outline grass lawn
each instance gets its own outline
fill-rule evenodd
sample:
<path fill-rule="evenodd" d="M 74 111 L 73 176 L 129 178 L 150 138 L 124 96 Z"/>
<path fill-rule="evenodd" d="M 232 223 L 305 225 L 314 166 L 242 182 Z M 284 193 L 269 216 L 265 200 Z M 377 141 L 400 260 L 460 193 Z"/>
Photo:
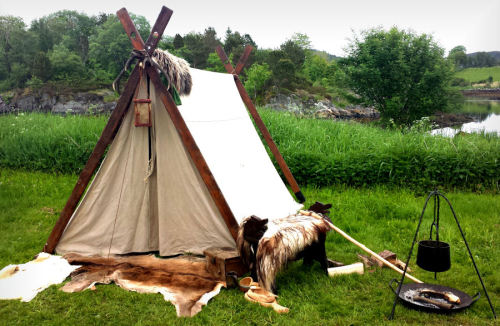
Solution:
<path fill-rule="evenodd" d="M 469 68 L 464 69 L 456 73 L 455 77 L 464 79 L 470 82 L 475 83 L 482 80 L 487 80 L 491 75 L 494 81 L 500 81 L 500 66 L 495 66 L 493 67 Z"/>
<path fill-rule="evenodd" d="M 170 325 L 174 324 L 217 325 L 262 325 L 275 324 L 298 325 L 359 325 L 376 324 L 411 325 L 490 325 L 494 323 L 485 295 L 470 309 L 453 315 L 439 315 L 413 311 L 398 304 L 395 321 L 387 321 L 394 297 L 388 286 L 388 281 L 400 275 L 388 269 L 378 270 L 360 275 L 352 275 L 330 278 L 321 274 L 318 263 L 309 268 L 296 261 L 287 270 L 279 275 L 277 282 L 280 292 L 279 303 L 290 308 L 290 314 L 280 316 L 269 309 L 247 302 L 239 290 L 223 290 L 195 318 L 176 318 L 174 307 L 158 294 L 141 294 L 125 291 L 114 285 L 99 285 L 96 291 L 69 294 L 58 291 L 59 285 L 50 287 L 28 303 L 13 301 L 0 301 L 0 319 L 2 324 L 42 325 L 46 324 L 85 325 L 105 324 L 120 325 Z M 405 260 L 426 195 L 418 194 L 407 188 L 391 189 L 381 187 L 355 189 L 338 186 L 329 188 L 303 188 L 309 204 L 316 200 L 334 204 L 332 218 L 335 224 L 374 251 L 392 250 Z M 42 249 L 46 239 L 76 180 L 76 175 L 60 175 L 5 169 L 1 169 L 0 177 L 0 267 L 13 263 L 25 263 Z M 481 194 L 454 192 L 447 194 L 457 213 L 494 305 L 498 306 L 500 295 L 499 251 L 500 219 L 500 199 L 498 195 L 486 193 Z M 413 275 L 429 283 L 435 282 L 457 288 L 472 295 L 481 289 L 464 245 L 449 210 L 442 207 L 440 237 L 451 244 L 452 269 L 438 275 L 438 280 L 434 281 L 433 274 L 419 269 L 412 258 L 410 265 L 414 270 Z M 348 263 L 356 262 L 359 249 L 335 233 L 330 233 L 327 240 L 327 253 L 330 258 Z M 426 239 L 432 218 L 429 208 L 418 239 Z"/>

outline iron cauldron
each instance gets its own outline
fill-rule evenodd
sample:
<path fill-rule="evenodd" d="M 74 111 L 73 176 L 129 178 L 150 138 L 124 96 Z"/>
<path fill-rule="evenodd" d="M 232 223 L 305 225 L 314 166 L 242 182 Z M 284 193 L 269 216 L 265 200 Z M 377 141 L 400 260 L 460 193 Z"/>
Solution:
<path fill-rule="evenodd" d="M 450 247 L 448 243 L 440 241 L 432 240 L 423 240 L 419 242 L 417 256 L 417 265 L 423 269 L 432 272 L 443 272 L 449 270 L 451 266 L 450 255 Z"/>

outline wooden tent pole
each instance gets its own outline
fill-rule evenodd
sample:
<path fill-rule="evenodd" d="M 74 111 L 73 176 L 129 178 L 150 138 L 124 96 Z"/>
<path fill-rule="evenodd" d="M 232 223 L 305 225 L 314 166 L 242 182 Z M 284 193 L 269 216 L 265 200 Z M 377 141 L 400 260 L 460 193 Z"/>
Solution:
<path fill-rule="evenodd" d="M 138 64 L 131 74 L 128 80 L 123 93 L 119 99 L 116 106 L 107 123 L 96 145 L 80 175 L 78 180 L 47 241 L 43 249 L 44 252 L 53 253 L 60 239 L 62 234 L 75 210 L 96 169 L 99 165 L 100 161 L 104 154 L 107 147 L 113 140 L 131 101 L 134 91 L 138 85 L 140 78 L 140 74 Z"/>
<path fill-rule="evenodd" d="M 243 69 L 245 61 L 247 60 L 252 48 L 249 44 L 246 46 L 245 51 L 237 65 L 236 69 L 233 68 L 226 54 L 221 46 L 216 47 L 216 51 L 224 65 L 228 73 L 233 74 L 236 85 L 241 97 L 252 117 L 255 123 L 261 132 L 267 144 L 274 156 L 294 194 L 297 200 L 302 203 L 306 200 L 297 183 L 268 130 L 261 118 L 251 99 L 239 78 L 238 74 Z"/>
<path fill-rule="evenodd" d="M 185 122 L 170 94 L 161 80 L 156 69 L 148 65 L 146 71 L 151 81 L 159 92 L 160 98 L 176 129 L 183 143 L 185 148 L 189 154 L 208 190 L 215 204 L 222 216 L 234 240 L 237 240 L 239 226 L 215 179 Z"/>
<path fill-rule="evenodd" d="M 405 273 L 404 272 L 403 270 L 399 269 L 399 268 L 382 257 L 368 248 L 364 245 L 353 238 L 351 237 L 342 230 L 329 221 L 325 219 L 324 219 L 330 227 L 338 233 L 343 237 L 360 248 L 364 251 L 370 254 L 387 266 L 397 272 L 401 274 Z M 407 273 L 406 272 L 406 277 L 417 283 L 424 283 L 418 279 Z"/>
<path fill-rule="evenodd" d="M 90 157 L 80 175 L 78 180 L 45 245 L 43 251 L 49 253 L 53 253 L 63 233 L 81 198 L 101 160 L 107 147 L 113 140 L 132 99 L 135 90 L 138 86 L 140 79 L 139 65 L 136 65 L 127 82 L 123 93 L 120 97 Z M 165 6 L 163 6 L 146 44 L 148 53 L 151 54 L 155 49 L 173 12 Z M 116 13 L 133 45 L 136 50 L 144 50 L 145 46 L 141 37 L 130 18 L 126 9 L 122 8 Z"/>

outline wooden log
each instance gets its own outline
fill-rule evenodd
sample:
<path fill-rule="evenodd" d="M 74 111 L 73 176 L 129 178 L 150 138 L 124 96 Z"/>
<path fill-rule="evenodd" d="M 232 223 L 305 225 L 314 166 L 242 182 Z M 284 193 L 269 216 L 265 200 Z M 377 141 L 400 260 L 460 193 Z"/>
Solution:
<path fill-rule="evenodd" d="M 358 241 L 351 237 L 339 228 L 337 227 L 332 223 L 326 219 L 325 220 L 330 227 L 341 235 L 349 241 L 371 255 L 378 260 L 382 262 L 387 266 L 397 272 L 401 274 L 405 273 L 404 272 L 405 271 L 401 270 L 393 264 L 383 258 L 379 255 L 374 252 Z M 405 272 L 406 277 L 417 283 L 424 283 L 411 275 Z"/>
<path fill-rule="evenodd" d="M 441 302 L 437 300 L 435 300 L 421 296 L 417 295 L 414 295 L 413 298 L 414 301 L 416 301 L 428 303 L 432 304 L 442 309 L 446 309 L 448 310 L 453 308 L 453 305 L 448 303 Z"/>
<path fill-rule="evenodd" d="M 238 75 L 232 73 L 235 71 L 221 46 L 218 46 L 216 50 L 228 73 L 233 74 L 236 85 L 242 99 L 257 126 L 261 132 L 268 146 L 281 169 L 288 183 L 291 187 L 297 199 L 301 203 L 305 201 L 305 198 L 285 161 L 270 134 L 268 130 L 257 111 L 251 99 L 245 89 Z"/>
<path fill-rule="evenodd" d="M 185 147 L 197 169 L 209 192 L 215 204 L 222 216 L 234 240 L 236 241 L 239 227 L 230 208 L 225 199 L 218 185 L 186 124 L 166 87 L 163 84 L 155 68 L 148 66 L 146 69 L 148 75 L 155 88 L 159 91 L 160 98 L 174 125 Z"/>
<path fill-rule="evenodd" d="M 47 241 L 43 249 L 44 252 L 53 253 L 61 237 L 63 232 L 75 210 L 92 176 L 99 165 L 100 161 L 104 154 L 107 147 L 113 140 L 132 99 L 135 90 L 138 85 L 140 78 L 140 72 L 137 64 L 128 80 L 123 93 L 119 99 L 116 106 L 111 115 L 96 145 L 80 175 L 78 180 Z"/>
<path fill-rule="evenodd" d="M 339 267 L 336 267 L 328 268 L 328 275 L 331 277 L 339 275 L 350 274 L 356 273 L 359 274 L 364 274 L 364 267 L 363 263 L 359 262 L 360 263 L 356 263 Z"/>

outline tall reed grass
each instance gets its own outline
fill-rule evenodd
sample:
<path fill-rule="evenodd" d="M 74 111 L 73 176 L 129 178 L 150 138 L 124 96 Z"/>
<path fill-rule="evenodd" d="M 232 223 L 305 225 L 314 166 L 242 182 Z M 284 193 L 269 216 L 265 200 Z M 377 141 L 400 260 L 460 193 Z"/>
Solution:
<path fill-rule="evenodd" d="M 403 133 L 357 123 L 337 122 L 298 117 L 291 114 L 261 109 L 260 113 L 299 184 L 318 186 L 341 184 L 360 186 L 383 184 L 429 188 L 436 186 L 480 190 L 484 189 L 497 190 L 500 177 L 500 138 L 492 135 L 465 135 L 449 138 L 416 132 Z M 0 166 L 53 172 L 78 173 L 84 166 L 107 120 L 106 116 L 59 116 L 40 114 L 0 115 Z"/>

